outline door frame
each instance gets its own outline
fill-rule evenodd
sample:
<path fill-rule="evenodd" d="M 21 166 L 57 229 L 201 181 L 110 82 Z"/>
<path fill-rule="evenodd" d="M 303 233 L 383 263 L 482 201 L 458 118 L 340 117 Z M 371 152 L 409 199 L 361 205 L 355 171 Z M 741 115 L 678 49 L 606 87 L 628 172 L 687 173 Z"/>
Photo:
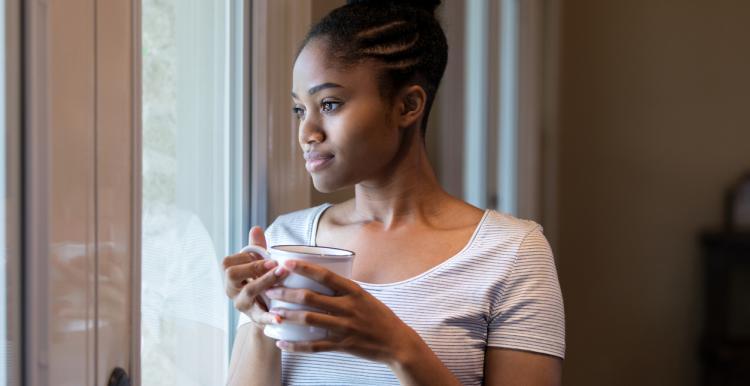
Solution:
<path fill-rule="evenodd" d="M 140 273 L 140 85 L 140 9 L 138 0 L 113 3 L 102 0 L 73 0 L 64 2 L 24 1 L 21 18 L 23 26 L 22 123 L 23 234 L 20 274 L 22 278 L 23 330 L 22 384 L 37 386 L 56 384 L 106 384 L 113 368 L 120 367 L 137 377 L 140 338 L 138 321 L 140 288 L 134 276 Z"/>

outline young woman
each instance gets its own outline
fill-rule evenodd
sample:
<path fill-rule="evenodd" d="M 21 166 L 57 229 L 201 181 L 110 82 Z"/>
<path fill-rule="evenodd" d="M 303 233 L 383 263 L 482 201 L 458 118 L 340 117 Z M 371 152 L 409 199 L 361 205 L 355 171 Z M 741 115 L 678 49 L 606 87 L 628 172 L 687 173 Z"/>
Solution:
<path fill-rule="evenodd" d="M 428 162 L 424 142 L 427 118 L 447 61 L 447 44 L 442 30 L 433 14 L 440 1 L 354 1 L 333 11 L 311 29 L 300 50 L 293 69 L 293 110 L 299 122 L 299 142 L 315 187 L 324 193 L 355 185 L 355 199 L 334 205 L 327 204 L 278 217 L 264 235 L 258 227 L 251 229 L 250 240 L 255 245 L 300 244 L 332 246 L 356 252 L 351 281 L 315 265 L 298 261 L 280 268 L 252 254 L 240 253 L 224 259 L 227 292 L 242 313 L 230 367 L 229 384 L 234 385 L 492 385 L 559 385 L 564 345 L 563 307 L 554 262 L 548 245 L 538 225 L 490 210 L 480 210 L 444 192 Z M 323 326 L 330 331 L 327 339 L 310 342 L 276 342 L 262 334 L 264 324 L 286 322 Z M 302 290 L 274 288 L 290 271 L 312 278 L 337 291 L 333 297 Z M 267 309 L 259 296 L 263 292 L 272 298 L 317 307 L 326 313 Z"/>

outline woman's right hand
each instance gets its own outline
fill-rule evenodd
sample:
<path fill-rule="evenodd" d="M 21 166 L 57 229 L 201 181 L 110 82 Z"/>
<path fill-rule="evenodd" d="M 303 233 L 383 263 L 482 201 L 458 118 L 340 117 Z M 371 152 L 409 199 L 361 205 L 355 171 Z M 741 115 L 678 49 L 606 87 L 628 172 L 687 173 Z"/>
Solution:
<path fill-rule="evenodd" d="M 222 262 L 225 274 L 225 286 L 227 295 L 233 300 L 236 309 L 245 314 L 255 323 L 257 327 L 262 328 L 267 324 L 277 324 L 281 322 L 281 317 L 268 312 L 268 307 L 259 295 L 266 290 L 277 284 L 288 275 L 288 271 L 282 267 L 277 267 L 277 262 L 270 260 L 266 260 L 254 253 L 248 252 L 241 252 L 224 258 Z M 266 242 L 262 229 L 256 225 L 250 231 L 249 238 L 250 244 L 266 248 Z"/>

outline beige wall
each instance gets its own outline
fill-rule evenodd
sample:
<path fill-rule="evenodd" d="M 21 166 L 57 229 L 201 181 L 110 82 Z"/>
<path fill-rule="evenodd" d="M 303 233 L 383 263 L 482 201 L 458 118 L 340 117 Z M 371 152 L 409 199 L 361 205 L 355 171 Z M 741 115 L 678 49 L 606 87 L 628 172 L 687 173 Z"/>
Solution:
<path fill-rule="evenodd" d="M 750 1 L 740 0 L 630 0 L 626 1 L 564 0 L 562 6 L 559 191 L 559 270 L 566 303 L 568 346 L 565 374 L 565 385 L 695 385 L 699 383 L 698 342 L 702 320 L 702 274 L 696 236 L 699 230 L 720 224 L 722 191 L 741 171 L 750 169 Z"/>

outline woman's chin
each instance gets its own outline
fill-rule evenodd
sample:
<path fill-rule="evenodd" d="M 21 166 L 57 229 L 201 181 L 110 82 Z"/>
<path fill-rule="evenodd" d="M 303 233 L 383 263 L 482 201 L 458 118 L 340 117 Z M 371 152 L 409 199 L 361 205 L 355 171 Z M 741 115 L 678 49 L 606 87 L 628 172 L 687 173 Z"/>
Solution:
<path fill-rule="evenodd" d="M 319 192 L 322 193 L 331 193 L 335 191 L 335 190 L 331 185 L 330 183 L 326 183 L 326 181 L 321 181 L 321 179 L 314 176 L 313 176 L 312 180 L 314 188 Z"/>
<path fill-rule="evenodd" d="M 323 176 L 317 176 L 313 175 L 312 178 L 313 185 L 316 190 L 321 193 L 332 193 L 343 189 L 351 185 L 338 183 L 322 177 Z"/>

